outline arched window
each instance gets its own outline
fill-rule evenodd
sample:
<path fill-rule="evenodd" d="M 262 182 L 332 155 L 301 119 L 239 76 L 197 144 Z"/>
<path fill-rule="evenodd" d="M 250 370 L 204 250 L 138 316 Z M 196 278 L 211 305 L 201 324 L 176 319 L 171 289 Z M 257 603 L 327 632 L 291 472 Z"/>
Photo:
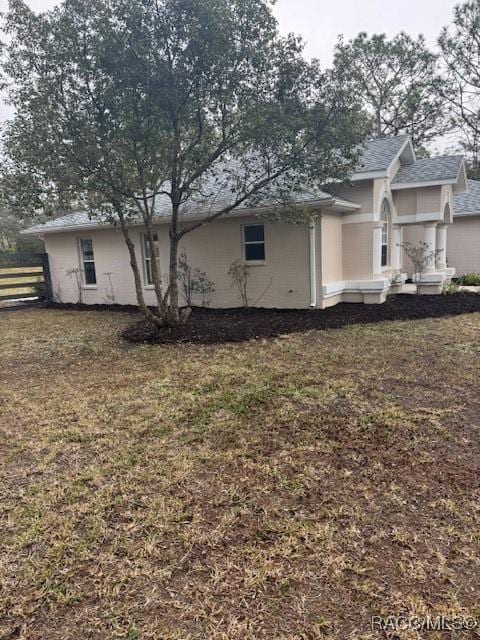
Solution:
<path fill-rule="evenodd" d="M 382 229 L 381 250 L 381 267 L 387 267 L 389 263 L 390 257 L 390 207 L 388 201 L 385 199 L 383 202 L 381 212 Z"/>

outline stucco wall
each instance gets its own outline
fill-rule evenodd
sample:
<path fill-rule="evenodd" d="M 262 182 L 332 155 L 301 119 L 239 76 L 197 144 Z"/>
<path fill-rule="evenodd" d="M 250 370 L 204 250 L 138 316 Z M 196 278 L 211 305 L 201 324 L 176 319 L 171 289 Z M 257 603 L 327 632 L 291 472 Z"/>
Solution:
<path fill-rule="evenodd" d="M 374 209 L 374 184 L 373 180 L 367 180 L 365 181 L 359 181 L 350 186 L 344 186 L 336 187 L 333 191 L 337 196 L 361 205 L 361 209 L 358 210 L 357 213 L 372 213 Z"/>
<path fill-rule="evenodd" d="M 82 287 L 82 301 L 87 304 L 102 304 L 111 301 L 112 289 L 115 302 L 121 304 L 136 304 L 133 276 L 129 264 L 128 250 L 119 231 L 110 229 L 87 232 L 52 234 L 46 236 L 46 249 L 50 259 L 53 289 L 57 297 L 64 302 L 78 302 L 79 294 L 75 276 L 68 275 L 68 271 L 80 268 L 78 237 L 91 237 L 93 241 L 97 278 L 97 287 Z M 266 260 L 264 264 L 250 266 L 249 295 L 251 303 L 259 306 L 291 308 L 307 307 L 310 302 L 309 250 L 308 227 L 301 225 L 262 221 L 265 225 Z M 242 225 L 259 222 L 258 218 L 250 217 L 216 221 L 185 236 L 180 245 L 180 251 L 185 251 L 190 265 L 202 269 L 214 283 L 216 289 L 212 297 L 212 306 L 221 307 L 239 306 L 240 298 L 228 274 L 228 268 L 233 261 L 242 258 Z M 159 225 L 157 229 L 160 243 L 160 267 L 162 274 L 168 274 L 168 230 L 166 225 Z M 131 230 L 131 237 L 135 244 L 139 264 L 143 267 L 142 229 L 137 227 Z M 143 286 L 147 304 L 154 304 L 154 294 L 151 287 Z"/>
<path fill-rule="evenodd" d="M 443 192 L 440 186 L 425 187 L 414 189 L 408 189 L 393 191 L 393 197 L 394 203 L 398 216 L 407 215 L 433 213 L 439 213 L 442 209 L 442 202 Z"/>
<path fill-rule="evenodd" d="M 417 213 L 430 213 L 434 212 L 437 213 L 441 211 L 442 190 L 441 186 L 435 186 L 431 187 L 425 187 L 417 190 Z"/>
<path fill-rule="evenodd" d="M 369 279 L 373 278 L 373 223 L 369 222 L 367 223 L 358 223 L 346 224 L 342 226 L 343 246 L 343 279 L 348 280 L 354 280 Z"/>
<path fill-rule="evenodd" d="M 80 295 L 83 303 L 90 304 L 103 304 L 107 303 L 112 294 L 110 283 L 111 279 L 116 304 L 130 304 L 135 302 L 135 296 L 133 276 L 129 264 L 128 252 L 120 232 L 116 230 L 99 230 L 94 232 L 49 234 L 45 238 L 45 247 L 49 257 L 53 291 L 56 298 L 62 302 L 73 303 L 79 302 Z M 77 282 L 77 276 L 71 271 L 80 269 L 80 258 L 78 244 L 78 239 L 84 237 L 93 239 L 93 245 L 97 278 L 97 287 L 81 287 L 80 292 Z M 133 232 L 132 237 L 136 241 L 138 232 Z M 140 255 L 139 246 L 136 251 Z"/>
<path fill-rule="evenodd" d="M 321 246 L 322 266 L 322 284 L 326 284 L 343 280 L 343 270 L 342 257 L 343 253 L 342 240 L 342 219 L 340 214 L 331 214 L 323 213 L 321 220 L 321 236 L 322 242 Z"/>
<path fill-rule="evenodd" d="M 424 229 L 423 225 L 405 225 L 403 228 L 403 242 L 409 242 L 415 245 L 424 240 Z M 406 254 L 404 250 L 401 250 L 402 270 L 410 276 L 408 277 L 412 277 L 414 269 L 411 261 Z"/>
<path fill-rule="evenodd" d="M 480 216 L 472 217 L 455 217 L 453 225 L 448 227 L 447 244 L 447 262 L 449 267 L 454 267 L 457 271 L 457 275 L 473 272 L 480 273 Z"/>

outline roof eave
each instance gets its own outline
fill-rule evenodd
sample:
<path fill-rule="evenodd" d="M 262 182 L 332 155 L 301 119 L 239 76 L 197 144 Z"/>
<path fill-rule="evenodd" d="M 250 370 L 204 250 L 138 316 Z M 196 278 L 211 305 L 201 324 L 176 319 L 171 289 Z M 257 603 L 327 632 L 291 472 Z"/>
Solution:
<path fill-rule="evenodd" d="M 454 185 L 457 183 L 457 178 L 448 178 L 450 179 L 438 180 L 433 180 L 412 182 L 398 183 L 392 183 L 391 188 L 392 190 L 396 190 L 417 188 L 433 186 Z"/>
<path fill-rule="evenodd" d="M 364 180 L 368 180 L 380 178 L 385 178 L 389 176 L 387 170 L 381 170 L 379 171 L 361 172 L 357 172 L 352 175 L 350 179 L 352 182 Z"/>
<path fill-rule="evenodd" d="M 67 225 L 59 227 L 35 227 L 22 231 L 22 234 L 29 235 L 41 236 L 60 233 L 90 231 L 102 229 L 107 229 L 118 228 L 113 223 L 105 222 L 92 222 L 87 224 Z M 353 211 L 361 208 L 360 204 L 351 202 L 340 198 L 332 197 L 296 203 L 312 209 L 321 208 L 325 208 L 336 211 Z M 224 215 L 224 218 L 229 217 L 238 217 L 256 215 L 274 210 L 274 206 L 269 205 L 252 209 L 247 209 L 237 210 Z M 181 217 L 181 221 L 187 221 L 201 220 L 201 216 L 197 214 L 190 214 Z M 166 224 L 171 220 L 170 216 L 163 216 L 154 220 L 154 224 Z M 143 226 L 143 220 L 133 220 L 128 223 L 128 226 Z"/>
<path fill-rule="evenodd" d="M 457 212 L 455 211 L 453 215 L 454 218 L 465 217 L 469 217 L 480 216 L 480 209 L 479 211 L 467 212 Z"/>

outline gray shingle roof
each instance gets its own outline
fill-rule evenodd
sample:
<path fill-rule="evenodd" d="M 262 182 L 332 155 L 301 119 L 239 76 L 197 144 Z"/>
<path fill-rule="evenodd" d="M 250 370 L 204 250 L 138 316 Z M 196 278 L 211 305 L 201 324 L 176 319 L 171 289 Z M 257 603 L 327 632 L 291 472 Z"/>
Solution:
<path fill-rule="evenodd" d="M 62 229 L 66 227 L 71 227 L 75 226 L 82 227 L 92 226 L 93 227 L 98 226 L 98 220 L 91 220 L 88 214 L 84 212 L 75 212 L 61 217 L 49 220 L 42 224 L 39 224 L 31 227 L 26 231 L 29 233 L 41 232 L 50 230 L 50 231 Z"/>
<path fill-rule="evenodd" d="M 181 216 L 186 218 L 197 217 L 201 218 L 209 214 L 219 211 L 232 203 L 234 196 L 230 191 L 224 189 L 215 195 L 205 196 L 198 195 L 182 207 Z M 30 234 L 50 232 L 71 228 L 95 228 L 102 224 L 101 217 L 91 218 L 87 212 L 75 212 L 29 228 L 26 233 Z M 294 202 L 305 204 L 332 200 L 333 196 L 326 192 L 319 190 L 313 190 L 295 195 Z M 171 213 L 171 202 L 167 196 L 158 196 L 156 204 L 156 215 L 159 221 L 168 219 Z M 279 205 L 277 201 L 270 198 L 257 204 L 257 208 Z M 238 207 L 237 211 L 255 209 L 244 203 Z"/>
<path fill-rule="evenodd" d="M 457 179 L 463 160 L 463 156 L 446 156 L 444 157 L 436 157 L 419 160 L 411 164 L 405 165 L 400 168 L 392 182 L 393 185 L 411 183 L 432 182 Z"/>
<path fill-rule="evenodd" d="M 463 159 L 462 155 L 419 160 L 401 167 L 393 181 L 393 186 L 410 183 L 432 182 L 444 180 L 455 180 L 458 176 Z M 356 179 L 362 179 L 362 174 L 374 172 L 386 172 L 409 138 L 406 134 L 394 137 L 377 139 L 367 142 L 355 175 Z M 201 217 L 222 209 L 231 204 L 234 196 L 229 188 L 216 189 L 214 181 L 208 193 L 199 194 L 181 209 L 184 217 Z M 28 229 L 27 233 L 33 234 L 72 228 L 81 228 L 98 227 L 101 222 L 98 218 L 91 219 L 86 212 L 76 212 Z M 295 195 L 293 200 L 298 203 L 310 203 L 331 200 L 332 196 L 324 191 L 314 190 Z M 157 215 L 159 219 L 166 219 L 170 214 L 170 202 L 167 197 L 157 198 Z M 256 207 L 268 207 L 279 202 L 267 197 L 263 202 L 259 203 Z M 249 205 L 243 204 L 238 211 L 252 209 Z"/>
<path fill-rule="evenodd" d="M 375 139 L 366 143 L 366 147 L 361 157 L 357 173 L 383 171 L 387 170 L 392 162 L 400 151 L 408 138 L 408 135 L 399 135 L 399 136 Z"/>
<path fill-rule="evenodd" d="M 467 180 L 467 192 L 454 196 L 454 215 L 467 215 L 480 214 L 480 181 L 474 180 Z"/>

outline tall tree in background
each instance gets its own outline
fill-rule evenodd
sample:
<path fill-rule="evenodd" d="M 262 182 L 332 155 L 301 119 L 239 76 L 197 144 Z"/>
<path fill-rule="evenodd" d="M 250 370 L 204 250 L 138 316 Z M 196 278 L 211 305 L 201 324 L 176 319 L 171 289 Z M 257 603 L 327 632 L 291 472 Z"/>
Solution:
<path fill-rule="evenodd" d="M 318 186 L 333 178 L 344 179 L 356 164 L 358 148 L 366 133 L 365 120 L 355 97 L 335 76 L 304 60 L 300 39 L 279 36 L 269 0 L 67 0 L 46 14 L 34 15 L 22 0 L 11 0 L 4 27 L 10 39 L 2 69 L 10 80 L 9 96 L 17 115 L 8 128 L 5 141 L 12 201 L 36 209 L 52 201 L 71 202 L 120 225 L 129 252 L 139 306 L 149 321 L 173 326 L 184 319 L 179 308 L 177 276 L 179 242 L 186 234 L 243 205 L 255 203 L 266 197 L 286 200 L 299 189 Z M 154 313 L 145 304 L 139 268 L 128 222 L 140 219 L 145 226 L 151 254 L 155 256 L 153 234 L 157 202 L 167 203 L 171 217 L 168 283 L 162 282 L 156 261 L 151 261 L 157 307 Z M 186 221 L 182 214 L 190 212 L 201 195 L 210 203 L 202 220 Z"/>
<path fill-rule="evenodd" d="M 437 74 L 438 62 L 437 56 L 428 50 L 423 35 L 415 39 L 402 32 L 390 41 L 385 34 L 375 34 L 370 37 L 365 33 L 360 33 L 356 38 L 345 43 L 340 39 L 336 47 L 334 61 L 335 70 L 360 96 L 373 121 L 372 126 L 374 137 L 381 137 L 406 133 L 410 135 L 416 148 L 421 149 L 445 129 L 444 107 L 444 101 L 439 94 Z"/>
<path fill-rule="evenodd" d="M 473 0 L 455 8 L 454 15 L 453 29 L 445 28 L 439 38 L 446 78 L 442 91 L 444 98 L 450 103 L 453 119 L 453 124 L 462 132 L 463 138 L 462 147 L 467 155 L 469 173 L 471 177 L 480 178 L 480 0 Z"/>

